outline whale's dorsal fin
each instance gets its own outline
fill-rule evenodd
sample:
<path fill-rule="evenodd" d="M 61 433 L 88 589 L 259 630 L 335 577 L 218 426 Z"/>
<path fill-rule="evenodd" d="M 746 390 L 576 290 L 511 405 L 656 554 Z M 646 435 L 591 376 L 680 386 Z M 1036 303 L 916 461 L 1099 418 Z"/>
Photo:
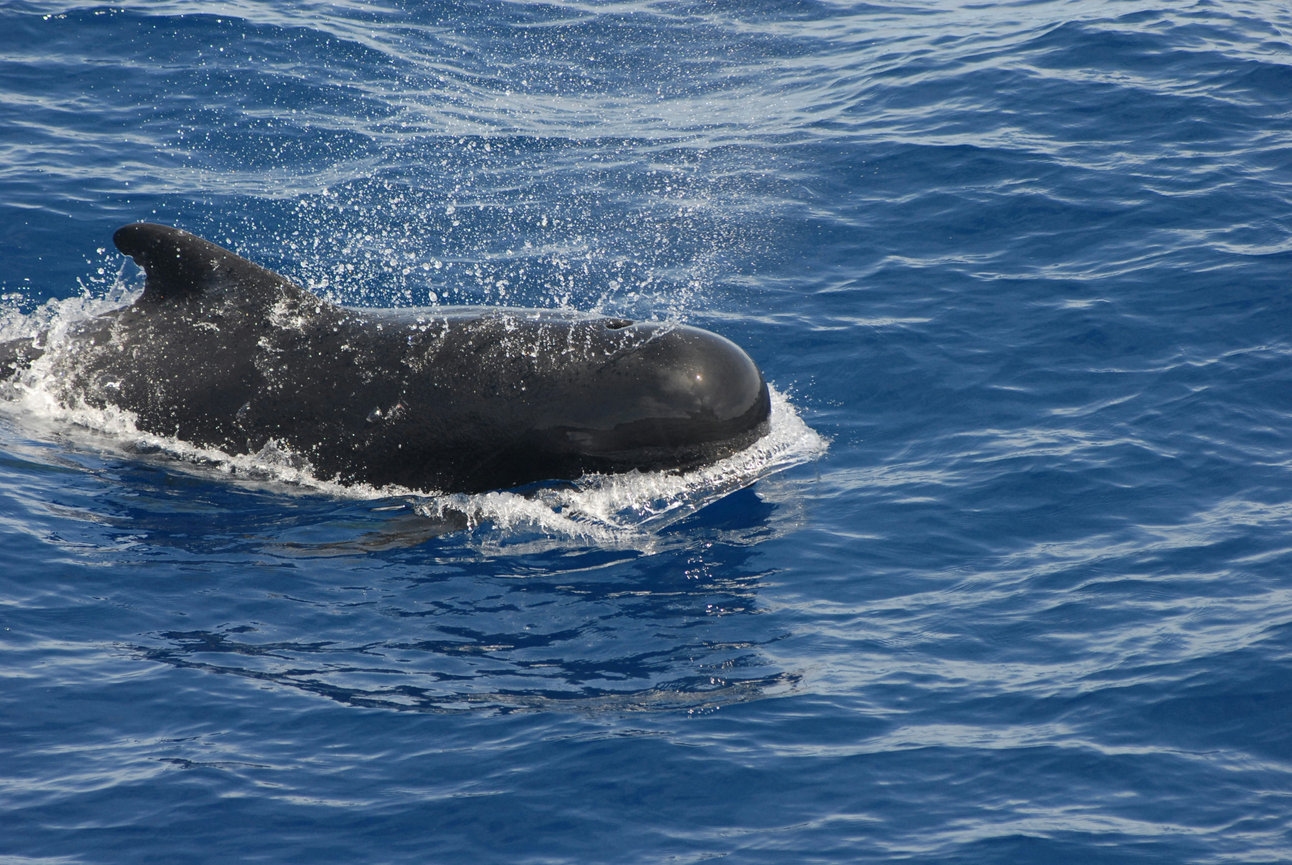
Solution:
<path fill-rule="evenodd" d="M 246 301 L 268 300 L 284 287 L 299 288 L 283 277 L 249 261 L 222 247 L 180 229 L 157 224 L 135 223 L 119 228 L 113 235 L 114 243 L 122 253 L 129 256 L 145 271 L 146 281 L 141 303 L 155 303 L 198 299 L 213 290 L 225 294 L 236 290 Z"/>

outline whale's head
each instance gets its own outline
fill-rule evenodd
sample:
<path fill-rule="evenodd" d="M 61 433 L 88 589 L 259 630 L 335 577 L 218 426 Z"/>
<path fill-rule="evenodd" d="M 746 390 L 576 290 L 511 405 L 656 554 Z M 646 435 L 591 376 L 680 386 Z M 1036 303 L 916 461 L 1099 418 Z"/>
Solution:
<path fill-rule="evenodd" d="M 614 470 L 625 468 L 683 468 L 714 461 L 747 446 L 766 432 L 770 414 L 769 392 L 760 369 L 743 349 L 720 335 L 694 327 L 653 322 L 630 323 L 612 320 L 605 325 L 616 329 L 622 346 L 588 375 L 586 398 L 553 407 L 548 416 L 555 420 L 550 429 L 572 451 L 585 457 L 589 465 Z"/>
<path fill-rule="evenodd" d="M 711 463 L 743 449 L 766 433 L 770 423 L 770 395 L 760 369 L 745 351 L 726 338 L 696 327 L 545 311 L 470 309 L 451 314 L 425 337 L 425 355 L 412 350 L 423 373 L 401 393 L 401 411 L 382 442 L 395 442 L 405 457 L 432 467 L 427 485 L 443 487 L 434 477 L 434 468 L 449 468 L 457 489 L 500 488 L 553 479 L 571 479 L 590 472 L 609 473 L 637 470 L 684 470 Z"/>

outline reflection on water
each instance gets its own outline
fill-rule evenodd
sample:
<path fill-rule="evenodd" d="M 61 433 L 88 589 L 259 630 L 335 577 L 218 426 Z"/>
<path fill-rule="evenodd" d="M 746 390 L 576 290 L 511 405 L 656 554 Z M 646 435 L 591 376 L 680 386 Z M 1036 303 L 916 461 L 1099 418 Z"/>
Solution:
<path fill-rule="evenodd" d="M 278 686 L 294 688 L 356 707 L 443 713 L 487 710 L 502 713 L 518 711 L 623 712 L 683 710 L 696 713 L 787 693 L 799 682 L 798 674 L 772 671 L 760 676 L 731 675 L 739 665 L 730 661 L 715 665 L 712 673 L 695 673 L 636 688 L 600 686 L 581 683 L 592 680 L 640 678 L 644 671 L 628 672 L 621 661 L 600 668 L 595 664 L 564 663 L 556 670 L 553 664 L 514 662 L 505 657 L 510 649 L 533 648 L 503 644 L 480 646 L 468 643 L 434 645 L 365 647 L 369 666 L 347 666 L 332 656 L 348 654 L 345 650 L 325 644 L 253 644 L 236 640 L 236 635 L 201 632 L 170 632 L 160 635 L 171 647 L 140 649 L 142 657 L 181 668 L 241 676 Z M 382 666 L 389 651 L 414 649 L 449 657 L 477 653 L 482 662 L 507 669 L 492 671 L 495 676 L 395 669 Z M 512 679 L 496 689 L 488 687 L 494 678 Z"/>
<path fill-rule="evenodd" d="M 591 712 L 706 710 L 786 692 L 798 676 L 771 666 L 761 646 L 774 639 L 756 596 L 761 578 L 750 565 L 757 546 L 721 540 L 703 540 L 656 556 L 600 550 L 552 550 L 536 556 L 492 558 L 460 546 L 431 544 L 391 554 L 371 583 L 320 581 L 233 604 L 245 618 L 208 628 L 156 633 L 133 648 L 143 657 L 178 667 L 239 676 L 326 697 L 348 705 L 429 712 L 547 710 Z M 750 491 L 731 507 L 726 526 L 710 535 L 751 538 L 763 533 L 775 509 Z M 339 580 L 354 572 L 341 568 Z"/>

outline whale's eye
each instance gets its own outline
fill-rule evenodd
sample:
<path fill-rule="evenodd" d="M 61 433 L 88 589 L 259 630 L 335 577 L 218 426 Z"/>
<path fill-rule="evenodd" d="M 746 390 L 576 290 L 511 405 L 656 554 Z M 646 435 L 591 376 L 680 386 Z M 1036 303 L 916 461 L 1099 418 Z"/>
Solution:
<path fill-rule="evenodd" d="M 621 329 L 629 326 L 633 324 L 632 320 L 618 318 L 604 320 L 604 325 L 609 329 Z"/>

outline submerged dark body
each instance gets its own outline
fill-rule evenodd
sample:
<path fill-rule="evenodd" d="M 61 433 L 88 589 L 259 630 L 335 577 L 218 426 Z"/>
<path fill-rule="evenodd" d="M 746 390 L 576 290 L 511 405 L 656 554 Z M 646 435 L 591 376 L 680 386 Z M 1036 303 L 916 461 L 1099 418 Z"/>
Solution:
<path fill-rule="evenodd" d="M 233 453 L 256 453 L 273 440 L 308 458 L 322 478 L 441 491 L 479 491 L 597 472 L 689 468 L 712 462 L 747 446 L 766 432 L 770 410 L 767 388 L 757 367 L 741 349 L 718 335 L 694 328 L 528 310 L 364 310 L 337 306 L 219 246 L 172 227 L 134 223 L 115 232 L 114 243 L 146 271 L 145 291 L 133 305 L 90 319 L 58 347 L 43 347 L 29 340 L 0 345 L 0 373 L 17 371 L 50 348 L 65 400 L 134 411 L 140 429 Z"/>

